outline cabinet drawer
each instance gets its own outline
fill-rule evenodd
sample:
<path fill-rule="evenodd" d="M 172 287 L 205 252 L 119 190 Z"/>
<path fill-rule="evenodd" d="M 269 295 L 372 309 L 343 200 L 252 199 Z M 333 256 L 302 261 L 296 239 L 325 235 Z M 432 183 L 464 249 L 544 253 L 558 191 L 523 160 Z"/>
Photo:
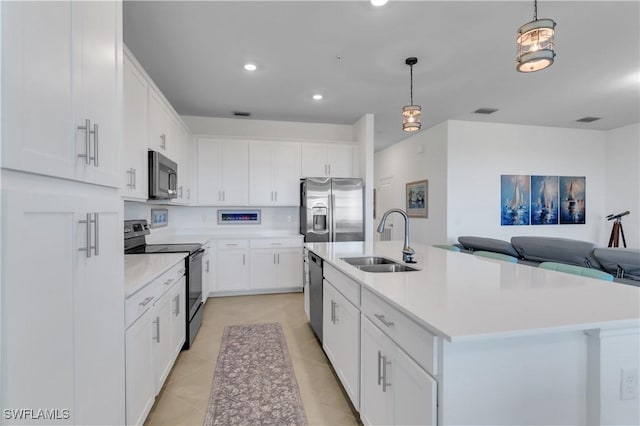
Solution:
<path fill-rule="evenodd" d="M 378 327 L 393 340 L 418 363 L 421 367 L 434 376 L 438 374 L 437 365 L 438 338 L 414 322 L 398 310 L 387 303 L 377 296 L 363 288 L 361 311 Z"/>
<path fill-rule="evenodd" d="M 344 296 L 358 308 L 360 305 L 360 285 L 340 272 L 329 264 L 325 262 L 323 268 L 323 276 L 328 281 Z"/>
<path fill-rule="evenodd" d="M 284 248 L 293 248 L 302 247 L 303 243 L 302 239 L 298 238 L 281 238 L 277 239 L 256 239 L 250 241 L 250 248 L 269 248 L 273 249 Z"/>
<path fill-rule="evenodd" d="M 158 298 L 162 295 L 172 287 L 181 277 L 185 275 L 186 270 L 185 261 L 183 260 L 174 266 L 169 270 L 154 280 L 152 285 L 156 286 L 158 290 L 157 292 Z"/>
<path fill-rule="evenodd" d="M 153 285 L 154 281 L 152 282 L 125 300 L 125 313 L 126 329 L 131 325 L 150 308 L 151 308 L 159 296 L 158 295 L 157 287 Z"/>
<path fill-rule="evenodd" d="M 218 248 L 222 250 L 223 249 L 227 249 L 248 248 L 249 246 L 249 240 L 233 239 L 228 239 L 224 240 L 218 240 Z"/>

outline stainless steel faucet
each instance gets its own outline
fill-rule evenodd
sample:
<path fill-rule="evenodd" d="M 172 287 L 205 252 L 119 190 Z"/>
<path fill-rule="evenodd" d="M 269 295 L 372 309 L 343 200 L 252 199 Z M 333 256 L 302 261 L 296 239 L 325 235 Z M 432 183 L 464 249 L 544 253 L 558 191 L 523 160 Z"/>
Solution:
<path fill-rule="evenodd" d="M 404 217 L 405 223 L 405 227 L 404 246 L 402 251 L 403 257 L 403 261 L 406 263 L 417 263 L 412 259 L 415 252 L 410 246 L 409 239 L 409 218 L 405 211 L 401 209 L 393 208 L 385 212 L 383 216 L 377 229 L 378 234 L 384 231 L 386 220 L 389 214 L 395 212 L 400 214 Z"/>

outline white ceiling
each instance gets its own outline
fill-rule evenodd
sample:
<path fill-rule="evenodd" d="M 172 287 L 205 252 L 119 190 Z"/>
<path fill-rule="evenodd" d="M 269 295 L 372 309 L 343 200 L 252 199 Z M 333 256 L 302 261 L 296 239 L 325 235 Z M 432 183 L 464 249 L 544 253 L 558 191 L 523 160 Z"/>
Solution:
<path fill-rule="evenodd" d="M 539 1 L 538 17 L 556 20 L 556 61 L 549 69 L 527 75 L 515 71 L 515 34 L 519 26 L 533 19 L 533 1 L 390 1 L 385 7 L 375 8 L 367 1 L 233 1 L 124 1 L 124 41 L 180 115 L 232 117 L 232 111 L 250 111 L 252 119 L 344 124 L 352 124 L 366 113 L 375 113 L 375 146 L 377 151 L 411 135 L 401 131 L 401 107 L 409 102 L 409 69 L 404 59 L 415 55 L 419 62 L 414 67 L 414 102 L 423 107 L 423 130 L 448 119 L 453 119 L 605 130 L 640 122 L 640 1 Z M 489 117 L 471 113 L 482 106 L 500 109 Z M 587 115 L 603 118 L 588 125 L 574 121 Z M 245 62 L 255 62 L 259 70 L 250 73 L 242 68 Z M 323 101 L 313 101 L 311 96 L 318 91 L 324 95 Z"/>

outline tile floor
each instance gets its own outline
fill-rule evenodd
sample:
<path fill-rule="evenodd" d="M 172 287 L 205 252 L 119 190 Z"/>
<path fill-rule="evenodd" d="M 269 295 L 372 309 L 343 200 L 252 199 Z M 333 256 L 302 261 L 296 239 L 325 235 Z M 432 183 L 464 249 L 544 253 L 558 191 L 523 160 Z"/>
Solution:
<path fill-rule="evenodd" d="M 145 425 L 202 425 L 209 398 L 209 394 L 223 330 L 226 325 L 272 322 L 280 322 L 284 331 L 309 425 L 358 425 L 359 421 L 341 388 L 320 346 L 308 325 L 304 311 L 302 293 L 284 294 L 209 298 L 205 306 L 203 324 L 191 349 L 180 354 L 146 421 Z"/>

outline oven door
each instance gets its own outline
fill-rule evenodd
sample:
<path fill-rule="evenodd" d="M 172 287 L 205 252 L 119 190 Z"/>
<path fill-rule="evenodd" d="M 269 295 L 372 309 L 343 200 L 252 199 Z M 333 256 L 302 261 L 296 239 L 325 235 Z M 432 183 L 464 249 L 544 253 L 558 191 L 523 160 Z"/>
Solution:
<path fill-rule="evenodd" d="M 188 297 L 188 321 L 192 320 L 202 301 L 202 261 L 204 253 L 204 249 L 200 249 L 195 253 L 190 255 L 189 260 L 187 289 Z"/>
<path fill-rule="evenodd" d="M 161 154 L 155 151 L 149 151 L 149 199 L 172 199 L 177 197 L 177 164 Z"/>

